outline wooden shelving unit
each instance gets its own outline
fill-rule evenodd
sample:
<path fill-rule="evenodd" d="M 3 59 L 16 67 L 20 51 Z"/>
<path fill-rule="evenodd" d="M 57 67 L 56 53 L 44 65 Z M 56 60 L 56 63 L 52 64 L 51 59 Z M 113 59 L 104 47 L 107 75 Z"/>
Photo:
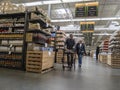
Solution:
<path fill-rule="evenodd" d="M 56 62 L 58 63 L 62 63 L 63 54 L 64 46 L 65 48 L 65 43 L 66 35 L 64 31 L 60 30 L 59 30 L 57 31 L 56 32 L 56 38 L 55 42 L 56 52 Z M 68 56 L 65 56 L 65 61 L 67 57 Z"/>
<path fill-rule="evenodd" d="M 31 67 L 33 66 L 34 68 L 38 67 L 39 66 L 36 66 L 37 64 L 41 65 L 39 68 L 41 68 L 40 72 L 42 71 L 50 68 L 53 67 L 54 57 L 54 52 L 52 52 L 52 48 L 47 47 L 46 49 L 44 44 L 49 43 L 48 40 L 51 36 L 51 33 L 43 29 L 53 28 L 52 27 L 47 21 L 46 21 L 40 18 L 35 18 L 35 19 L 30 15 L 33 13 L 37 13 L 37 15 L 41 14 L 40 12 L 36 10 L 37 11 L 27 11 L 20 13 L 4 14 L 0 14 L 0 67 L 10 68 L 15 69 L 25 70 L 29 71 L 29 69 L 28 65 L 30 66 L 29 62 L 30 63 L 32 63 Z M 29 23 L 31 23 L 35 25 L 37 23 L 40 28 L 36 28 L 36 26 L 31 26 L 34 28 L 29 28 Z M 37 63 L 36 61 L 38 57 L 36 56 L 39 56 L 39 58 L 40 64 L 39 62 Z M 32 70 L 32 72 L 36 72 L 35 68 L 34 70 Z M 31 58 L 29 57 L 33 56 L 34 54 L 34 59 L 33 57 Z M 33 46 L 29 46 L 30 43 Z M 32 54 L 29 53 L 33 52 L 32 53 Z M 34 65 L 32 64 L 36 64 L 36 65 Z M 40 56 L 39 55 L 40 52 Z M 42 56 L 44 57 L 41 57 Z M 31 72 L 31 69 L 30 70 Z"/>
<path fill-rule="evenodd" d="M 120 68 L 120 31 L 116 31 L 118 32 L 114 32 L 116 33 L 112 35 L 109 41 L 110 41 L 109 44 L 109 50 L 110 54 L 108 56 L 107 64 L 113 68 Z"/>
<path fill-rule="evenodd" d="M 24 48 L 25 40 L 24 42 L 25 34 L 25 13 L 23 12 L 24 13 L 20 13 L 4 14 L 0 14 L 0 67 L 8 68 L 17 69 L 23 70 L 25 69 L 24 65 L 25 61 L 24 57 L 25 53 L 24 50 L 25 52 L 25 46 Z M 19 20 L 22 18 L 24 18 L 24 21 Z M 21 29 L 23 31 L 17 31 Z"/>
<path fill-rule="evenodd" d="M 42 72 L 45 70 L 47 70 L 53 67 L 54 61 L 54 52 L 49 50 L 42 50 L 42 48 L 45 48 L 45 44 L 48 44 L 49 38 L 51 37 L 51 33 L 50 32 L 46 32 L 44 29 L 48 28 L 52 28 L 47 26 L 47 22 L 40 18 L 39 15 L 40 14 L 42 14 L 38 11 L 32 12 L 29 11 L 27 14 L 27 21 L 26 25 L 27 23 L 26 31 L 27 29 L 26 33 L 27 31 L 26 39 L 27 45 L 31 44 L 30 48 L 28 45 L 27 50 L 26 65 L 26 71 L 35 72 L 41 73 Z M 37 18 L 32 17 L 33 13 Z M 46 48 L 51 49 L 49 46 Z M 30 26 L 31 25 L 33 26 Z"/>

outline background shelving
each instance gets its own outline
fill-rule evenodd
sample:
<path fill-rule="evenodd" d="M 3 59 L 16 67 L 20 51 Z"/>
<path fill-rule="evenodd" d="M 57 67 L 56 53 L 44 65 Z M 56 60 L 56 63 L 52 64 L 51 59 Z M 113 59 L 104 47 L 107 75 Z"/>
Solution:
<path fill-rule="evenodd" d="M 49 48 L 51 34 L 50 31 L 51 30 L 45 30 L 49 28 L 47 25 L 47 22 L 39 17 L 39 13 L 41 16 L 41 13 L 40 12 L 36 10 L 37 11 L 31 11 L 33 12 L 28 11 L 27 18 L 28 16 L 27 21 L 27 29 L 26 27 L 27 31 L 26 39 L 27 45 L 27 50 L 26 65 L 26 69 L 27 71 L 36 72 L 41 72 L 46 69 L 48 69 L 52 67 L 53 67 L 54 59 L 54 53 L 52 48 L 50 46 Z"/>
<path fill-rule="evenodd" d="M 14 13 L 10 14 L 0 14 L 0 65 L 1 67 L 10 68 L 19 69 L 24 70 L 24 61 L 25 63 L 24 54 L 25 54 L 24 51 L 25 50 L 24 47 L 25 49 L 24 44 L 25 44 L 24 39 L 25 37 L 24 36 L 25 28 L 24 30 L 25 26 L 25 13 Z M 20 29 L 23 31 L 18 31 L 18 29 Z M 22 17 L 22 21 L 18 21 L 21 19 Z"/>

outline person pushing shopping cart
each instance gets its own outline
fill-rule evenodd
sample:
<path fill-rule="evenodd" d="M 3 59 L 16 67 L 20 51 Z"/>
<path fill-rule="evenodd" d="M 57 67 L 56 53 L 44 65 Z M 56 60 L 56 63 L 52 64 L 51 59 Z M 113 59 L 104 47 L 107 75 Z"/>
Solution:
<path fill-rule="evenodd" d="M 72 68 L 73 60 L 73 59 L 74 53 L 73 55 L 74 48 L 73 48 L 75 45 L 75 39 L 74 41 L 73 36 L 74 35 L 70 34 L 70 37 L 66 39 L 65 46 L 65 50 L 67 54 L 67 60 L 68 68 Z"/>

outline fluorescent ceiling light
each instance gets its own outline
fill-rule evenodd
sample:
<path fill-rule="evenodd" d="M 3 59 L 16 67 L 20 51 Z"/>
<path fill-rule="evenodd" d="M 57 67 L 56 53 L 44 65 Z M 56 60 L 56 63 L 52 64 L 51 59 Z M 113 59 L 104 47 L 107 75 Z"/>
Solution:
<path fill-rule="evenodd" d="M 43 4 L 54 4 L 61 3 L 61 1 L 60 0 L 56 0 L 54 1 L 43 1 Z"/>
<path fill-rule="evenodd" d="M 93 35 L 107 35 L 108 36 L 113 34 L 103 33 L 97 34 L 93 33 Z"/>
<path fill-rule="evenodd" d="M 32 2 L 28 3 L 23 3 L 24 6 L 31 6 L 42 5 L 42 2 Z"/>
<path fill-rule="evenodd" d="M 65 9 L 59 9 L 55 10 L 58 14 L 66 14 L 66 13 Z"/>
<path fill-rule="evenodd" d="M 93 1 L 91 0 L 61 0 L 64 2 L 80 2 L 89 1 Z"/>
<path fill-rule="evenodd" d="M 106 36 L 111 35 L 113 34 L 103 33 L 93 33 L 94 37 L 96 35 L 108 35 Z M 84 34 L 80 33 L 76 34 L 78 33 L 76 33 L 72 35 L 78 36 L 82 36 Z M 94 38 L 96 37 L 92 38 L 92 39 L 96 39 Z"/>
<path fill-rule="evenodd" d="M 71 21 L 71 19 L 67 19 L 55 20 L 51 20 L 51 22 L 65 22 L 78 21 L 93 21 L 106 20 L 120 20 L 120 17 L 110 17 L 106 18 L 90 18 L 92 19 L 88 18 L 80 19 L 81 18 L 76 19 L 72 19 Z"/>
<path fill-rule="evenodd" d="M 107 18 L 101 18 L 101 20 L 116 20 L 118 18 L 116 17 L 111 17 Z"/>
<path fill-rule="evenodd" d="M 24 3 L 20 3 L 26 6 L 34 6 L 39 5 L 50 4 L 54 4 L 67 3 L 77 2 L 90 1 L 94 1 L 92 0 L 62 0 L 64 2 L 61 2 L 61 0 L 58 0 L 46 1 L 40 0 L 42 1 L 36 2 Z M 19 3 L 18 5 L 20 5 Z"/>

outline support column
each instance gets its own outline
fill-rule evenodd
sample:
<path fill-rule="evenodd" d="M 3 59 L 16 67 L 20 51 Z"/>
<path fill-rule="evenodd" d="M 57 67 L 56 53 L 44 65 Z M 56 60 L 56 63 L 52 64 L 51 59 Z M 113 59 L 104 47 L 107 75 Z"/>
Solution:
<path fill-rule="evenodd" d="M 51 17 L 51 4 L 49 4 L 48 7 L 48 15 L 50 19 Z"/>

